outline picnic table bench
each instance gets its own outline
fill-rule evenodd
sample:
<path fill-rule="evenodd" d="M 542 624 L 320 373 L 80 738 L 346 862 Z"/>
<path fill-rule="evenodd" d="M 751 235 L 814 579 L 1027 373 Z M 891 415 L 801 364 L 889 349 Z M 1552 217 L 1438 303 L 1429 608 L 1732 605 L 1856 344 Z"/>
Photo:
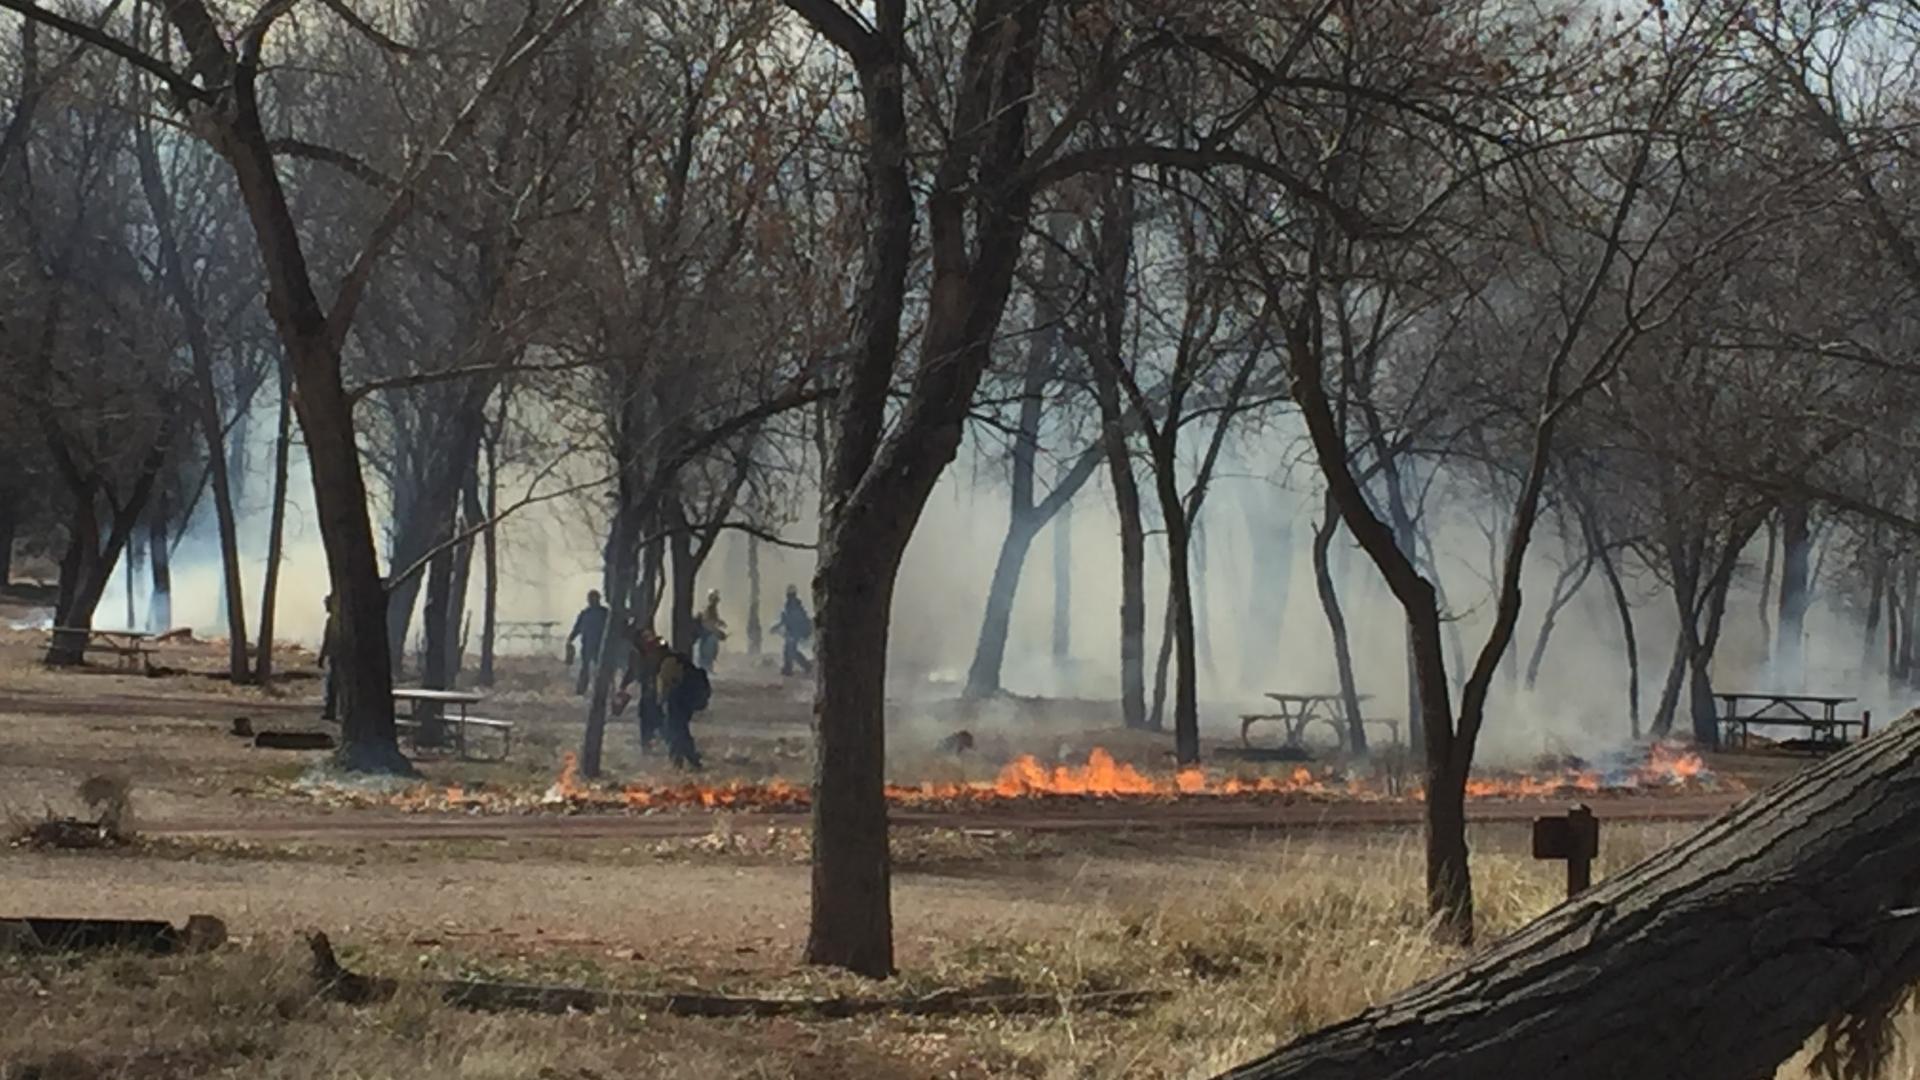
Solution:
<path fill-rule="evenodd" d="M 1300 746 L 1307 727 L 1316 722 L 1323 723 L 1333 730 L 1342 746 L 1346 744 L 1349 734 L 1342 704 L 1342 695 L 1337 693 L 1300 693 L 1270 692 L 1264 695 L 1279 706 L 1276 711 L 1244 713 L 1240 715 L 1242 744 L 1251 748 L 1250 731 L 1254 725 L 1264 722 L 1279 722 L 1284 726 L 1286 746 Z M 1362 718 L 1362 724 L 1390 727 L 1395 742 L 1399 742 L 1399 723 L 1395 720 Z M 1369 695 L 1356 695 L 1356 702 L 1369 701 Z"/>
<path fill-rule="evenodd" d="M 1724 708 L 1720 717 L 1723 745 L 1745 749 L 1751 745 L 1751 729 L 1756 726 L 1794 728 L 1807 732 L 1806 747 L 1821 752 L 1839 748 L 1849 742 L 1866 738 L 1871 732 L 1871 713 L 1864 712 L 1857 718 L 1839 716 L 1838 707 L 1858 700 L 1852 696 L 1745 691 L 1716 693 Z"/>
<path fill-rule="evenodd" d="M 463 758 L 469 757 L 469 730 L 484 732 L 500 737 L 500 750 L 493 760 L 503 760 L 510 754 L 514 723 L 507 721 L 471 715 L 467 708 L 483 701 L 483 695 L 466 691 L 413 688 L 395 688 L 392 693 L 396 703 L 407 702 L 411 713 L 404 719 L 396 717 L 396 728 L 418 747 L 421 730 L 441 726 L 450 732 L 455 752 Z M 448 715 L 450 706 L 457 710 L 457 715 Z"/>
<path fill-rule="evenodd" d="M 54 635 L 83 635 L 87 638 L 82 652 L 91 653 L 109 653 L 117 657 L 122 667 L 130 669 L 137 666 L 143 671 L 151 671 L 152 641 L 149 633 L 127 629 L 56 627 L 51 630 Z"/>

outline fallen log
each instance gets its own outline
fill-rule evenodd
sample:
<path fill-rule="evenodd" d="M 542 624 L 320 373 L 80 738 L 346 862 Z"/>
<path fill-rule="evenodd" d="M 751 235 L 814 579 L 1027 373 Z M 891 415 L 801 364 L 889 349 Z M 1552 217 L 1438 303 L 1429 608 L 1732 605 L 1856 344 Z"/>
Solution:
<path fill-rule="evenodd" d="M 253 737 L 254 748 L 290 750 L 325 750 L 335 748 L 335 739 L 331 734 L 323 732 L 283 731 L 260 731 Z"/>
<path fill-rule="evenodd" d="M 212 916 L 194 915 L 181 927 L 159 920 L 28 917 L 0 917 L 0 952 L 34 953 L 92 951 L 109 949 L 141 951 L 159 954 L 207 951 L 220 947 L 227 940 L 224 922 Z"/>
<path fill-rule="evenodd" d="M 1887 1017 L 1920 975 L 1920 712 L 1897 725 L 1748 800 L 1698 834 L 1562 905 L 1460 968 L 1225 1074 L 1226 1080 L 1452 1080 L 1465 1077 L 1552 1077 L 1556 1080 L 1749 1080 L 1770 1075 L 1825 1028 L 1828 1054 L 1853 1063 L 1884 1054 Z"/>
<path fill-rule="evenodd" d="M 448 1005 L 480 1011 L 529 1011 L 555 1014 L 590 1013 L 618 1007 L 641 1012 L 700 1018 L 788 1018 L 839 1019 L 880 1014 L 936 1016 L 1057 1014 L 1066 1010 L 1132 1012 L 1170 996 L 1164 991 L 1116 991 L 1074 995 L 977 993 L 952 989 L 914 998 L 763 998 L 680 992 L 616 991 L 582 987 L 517 984 L 482 980 L 422 980 L 414 985 L 424 985 Z M 316 932 L 308 938 L 313 957 L 312 973 L 321 997 L 349 1004 L 368 1004 L 392 998 L 404 985 L 401 980 L 358 974 L 340 965 L 325 934 Z"/>

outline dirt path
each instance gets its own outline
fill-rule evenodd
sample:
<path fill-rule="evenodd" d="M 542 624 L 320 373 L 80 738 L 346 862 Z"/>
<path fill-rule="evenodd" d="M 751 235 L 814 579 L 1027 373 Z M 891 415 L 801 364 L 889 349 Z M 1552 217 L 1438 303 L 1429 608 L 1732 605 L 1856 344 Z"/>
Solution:
<path fill-rule="evenodd" d="M 1412 825 L 1421 821 L 1421 805 L 1407 802 L 1307 802 L 1281 803 L 1217 802 L 1138 803 L 1119 800 L 1035 800 L 1002 805 L 944 810 L 895 810 L 891 822 L 904 827 L 1020 830 L 1038 832 L 1110 832 L 1208 830 L 1259 832 Z M 462 815 L 368 811 L 339 811 L 295 819 L 200 820 L 183 819 L 146 822 L 141 831 L 154 836 L 294 842 L 428 842 L 465 840 L 655 838 L 704 835 L 713 829 L 717 815 L 697 812 L 641 815 L 610 813 Z M 1708 820 L 1725 812 L 1743 797 L 1737 793 L 1696 795 L 1593 798 L 1588 803 L 1603 821 L 1639 822 Z M 1563 811 L 1572 800 L 1481 801 L 1470 805 L 1469 818 L 1476 822 L 1525 822 L 1539 816 Z M 805 828 L 809 819 L 803 812 L 734 814 L 736 826 Z"/>

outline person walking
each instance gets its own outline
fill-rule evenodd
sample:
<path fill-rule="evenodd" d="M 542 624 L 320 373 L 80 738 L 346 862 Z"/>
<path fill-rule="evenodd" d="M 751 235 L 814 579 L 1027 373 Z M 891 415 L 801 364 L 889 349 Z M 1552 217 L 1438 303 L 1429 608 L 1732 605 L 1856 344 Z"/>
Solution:
<path fill-rule="evenodd" d="M 610 610 L 602 604 L 601 592 L 591 589 L 587 595 L 587 604 L 578 614 L 566 642 L 566 660 L 569 665 L 575 662 L 576 640 L 579 644 L 579 669 L 576 684 L 576 696 L 584 696 L 588 690 L 592 669 L 598 662 Z"/>
<path fill-rule="evenodd" d="M 726 623 L 720 614 L 719 607 L 721 598 L 718 590 L 711 590 L 707 596 L 706 608 L 695 618 L 695 664 L 710 673 L 714 669 L 720 642 L 727 638 Z"/>
<path fill-rule="evenodd" d="M 633 698 L 631 687 L 638 686 L 638 728 L 642 754 L 651 753 L 654 742 L 664 726 L 658 687 L 662 663 L 668 651 L 666 644 L 651 628 L 641 628 L 636 624 L 628 627 L 627 635 L 632 644 L 629 660 L 623 676 L 620 690 L 612 705 L 612 713 L 618 717 Z"/>
<path fill-rule="evenodd" d="M 811 637 L 813 629 L 812 620 L 798 595 L 797 586 L 789 585 L 786 591 L 785 604 L 773 628 L 784 637 L 782 676 L 792 676 L 796 667 L 809 675 L 813 670 L 813 661 L 801 651 L 801 644 Z"/>
<path fill-rule="evenodd" d="M 671 764 L 676 768 L 692 771 L 702 770 L 703 764 L 692 736 L 691 723 L 694 715 L 706 708 L 710 697 L 711 685 L 706 672 L 683 653 L 667 650 L 661 658 L 657 681 L 658 700 L 664 705 L 665 735 Z"/>

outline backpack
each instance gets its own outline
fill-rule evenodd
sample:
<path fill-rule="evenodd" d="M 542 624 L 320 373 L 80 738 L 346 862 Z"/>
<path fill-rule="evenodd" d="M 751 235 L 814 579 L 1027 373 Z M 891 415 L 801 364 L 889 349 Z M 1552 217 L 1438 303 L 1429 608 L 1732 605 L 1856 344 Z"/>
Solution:
<path fill-rule="evenodd" d="M 678 703 L 691 713 L 697 713 L 706 710 L 711 698 L 711 683 L 707 672 L 685 655 L 677 652 L 672 654 L 683 667 L 680 679 L 672 693 L 679 699 Z"/>

